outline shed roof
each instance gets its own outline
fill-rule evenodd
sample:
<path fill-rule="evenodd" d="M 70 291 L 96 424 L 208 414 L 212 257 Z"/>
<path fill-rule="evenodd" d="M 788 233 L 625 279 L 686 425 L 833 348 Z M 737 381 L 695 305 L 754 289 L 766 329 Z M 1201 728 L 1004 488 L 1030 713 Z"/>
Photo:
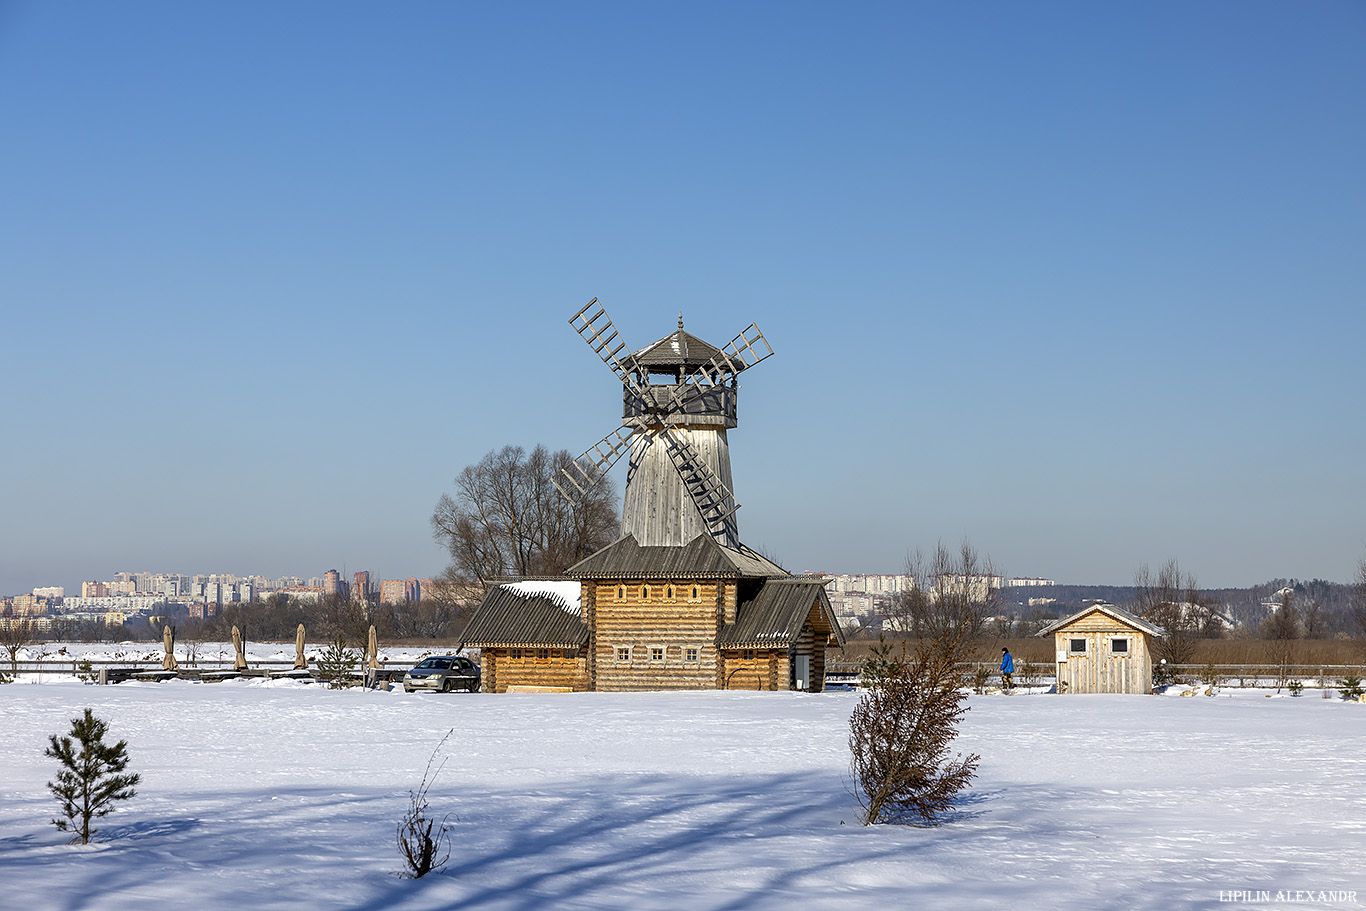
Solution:
<path fill-rule="evenodd" d="M 561 596 L 552 592 L 520 592 L 510 585 L 498 585 L 489 589 L 464 631 L 460 643 L 461 647 L 529 646 L 576 647 L 583 645 L 588 640 L 588 626 L 581 620 L 577 597 L 572 606 L 566 604 Z"/>
<path fill-rule="evenodd" d="M 1065 618 L 1053 622 L 1039 631 L 1038 636 L 1050 635 L 1095 612 L 1101 612 L 1122 624 L 1156 637 L 1165 637 L 1165 630 L 1129 612 L 1108 604 L 1093 604 Z"/>
<path fill-rule="evenodd" d="M 768 579 L 755 598 L 738 607 L 736 622 L 724 628 L 718 638 L 718 646 L 724 648 L 751 648 L 786 647 L 799 637 L 813 606 L 820 606 L 842 649 L 845 643 L 844 634 L 830 604 L 822 582 L 793 579 Z"/>
<path fill-rule="evenodd" d="M 787 572 L 772 562 L 746 547 L 735 549 L 724 547 L 707 534 L 700 534 L 684 545 L 640 545 L 630 532 L 613 543 L 566 569 L 565 576 L 578 579 L 601 578 L 722 578 L 788 576 Z"/>

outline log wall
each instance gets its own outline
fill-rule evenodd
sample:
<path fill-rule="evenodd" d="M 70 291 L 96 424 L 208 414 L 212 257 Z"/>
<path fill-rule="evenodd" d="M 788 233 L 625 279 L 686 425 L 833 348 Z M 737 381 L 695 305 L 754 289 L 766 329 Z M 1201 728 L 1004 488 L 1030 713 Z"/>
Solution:
<path fill-rule="evenodd" d="M 589 664 L 594 688 L 600 691 L 631 691 L 673 689 L 711 689 L 717 686 L 718 668 L 716 642 L 720 619 L 726 612 L 727 589 L 734 600 L 733 585 L 711 581 L 700 582 L 662 579 L 645 581 L 595 583 L 589 603 L 592 614 Z"/>
<path fill-rule="evenodd" d="M 518 649 L 506 648 L 487 648 L 482 650 L 481 666 L 483 677 L 482 692 L 506 693 L 509 686 L 528 685 L 571 687 L 576 692 L 589 690 L 587 658 L 584 650 L 567 650 L 563 648 L 540 649 L 523 647 Z"/>
<path fill-rule="evenodd" d="M 724 650 L 721 659 L 722 681 L 721 688 L 735 690 L 759 690 L 770 691 L 789 688 L 789 664 L 786 650 Z"/>

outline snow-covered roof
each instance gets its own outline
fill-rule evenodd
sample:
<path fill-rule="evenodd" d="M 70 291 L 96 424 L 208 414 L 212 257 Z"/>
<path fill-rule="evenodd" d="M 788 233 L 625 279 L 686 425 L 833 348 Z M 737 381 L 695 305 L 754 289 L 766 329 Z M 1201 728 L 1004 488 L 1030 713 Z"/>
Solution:
<path fill-rule="evenodd" d="M 546 596 L 558 603 L 560 607 L 576 616 L 580 616 L 581 583 L 576 580 L 534 580 L 503 584 L 502 587 L 524 596 Z"/>

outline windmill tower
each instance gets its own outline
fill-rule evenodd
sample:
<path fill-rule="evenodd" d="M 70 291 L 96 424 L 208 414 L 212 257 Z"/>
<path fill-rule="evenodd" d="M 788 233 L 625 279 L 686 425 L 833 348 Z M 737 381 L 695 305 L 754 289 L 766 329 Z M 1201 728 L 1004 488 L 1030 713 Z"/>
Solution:
<path fill-rule="evenodd" d="M 737 426 L 738 374 L 772 355 L 773 350 L 754 323 L 720 349 L 684 331 L 682 316 L 675 332 L 635 352 L 630 351 L 596 297 L 568 321 L 623 384 L 623 424 L 579 457 L 562 475 L 556 487 L 572 501 L 598 483 L 623 453 L 631 452 L 622 513 L 622 532 L 632 534 L 641 546 L 682 546 L 703 533 L 730 549 L 741 549 L 735 513 L 739 506 L 733 496 L 727 430 Z"/>

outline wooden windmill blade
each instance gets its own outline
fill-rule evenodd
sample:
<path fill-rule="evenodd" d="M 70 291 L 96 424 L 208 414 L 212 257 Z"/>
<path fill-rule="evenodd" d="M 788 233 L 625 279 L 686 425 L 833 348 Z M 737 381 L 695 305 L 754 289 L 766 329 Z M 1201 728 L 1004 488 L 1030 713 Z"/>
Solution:
<path fill-rule="evenodd" d="M 575 504 L 592 488 L 598 484 L 623 453 L 630 448 L 632 436 L 626 427 L 615 430 L 587 450 L 562 470 L 560 479 L 552 478 L 552 482 L 565 499 Z"/>
<path fill-rule="evenodd" d="M 755 322 L 750 325 L 727 344 L 712 362 L 724 357 L 728 366 L 736 373 L 753 366 L 771 356 L 775 352 Z"/>
<path fill-rule="evenodd" d="M 675 432 L 666 426 L 659 431 L 667 452 L 688 492 L 708 527 L 714 531 L 740 507 L 732 492 L 708 466 L 696 449 L 683 434 Z"/>
<path fill-rule="evenodd" d="M 686 376 L 683 382 L 691 384 L 716 385 L 724 381 L 724 376 L 737 374 L 772 356 L 774 351 L 757 325 L 752 323 L 727 344 L 705 365 Z"/>
<path fill-rule="evenodd" d="M 627 346 L 602 306 L 595 297 L 568 321 L 575 330 L 625 385 L 636 390 L 638 385 L 634 372 L 637 368 L 633 352 Z M 589 311 L 595 307 L 597 311 L 590 316 Z"/>

